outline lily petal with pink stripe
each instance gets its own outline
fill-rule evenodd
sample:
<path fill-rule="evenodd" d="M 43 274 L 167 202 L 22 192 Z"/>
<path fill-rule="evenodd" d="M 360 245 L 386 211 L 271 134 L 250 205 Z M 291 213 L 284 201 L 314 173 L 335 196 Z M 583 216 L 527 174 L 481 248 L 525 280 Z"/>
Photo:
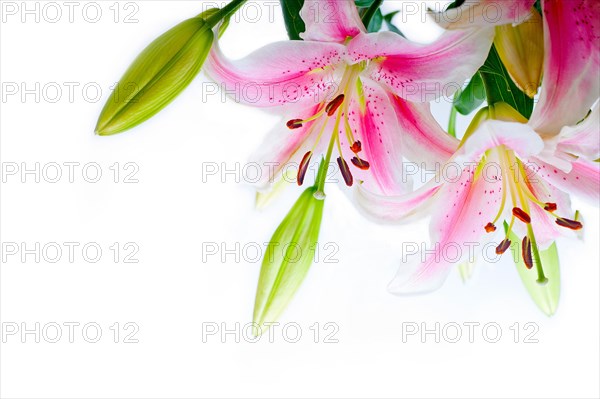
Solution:
<path fill-rule="evenodd" d="M 352 0 L 306 0 L 300 12 L 300 15 L 305 24 L 306 31 L 300 35 L 305 41 L 325 41 L 342 42 L 349 38 L 353 37 L 366 30 L 358 13 L 357 7 Z"/>
<path fill-rule="evenodd" d="M 591 107 L 600 96 L 600 0 L 543 0 L 543 5 L 545 54 L 544 55 L 544 72 L 539 100 L 530 119 L 530 123 L 538 133 L 545 135 L 557 135 L 564 126 L 574 125 L 585 117 Z"/>
<path fill-rule="evenodd" d="M 275 163 L 299 162 L 307 151 L 314 150 L 313 161 L 318 161 L 328 139 L 334 136 L 340 157 L 348 163 L 354 179 L 344 179 L 345 183 L 359 181 L 364 189 L 373 190 L 373 194 L 394 195 L 407 192 L 411 187 L 410 179 L 403 175 L 403 157 L 417 159 L 419 153 L 427 153 L 426 162 L 431 163 L 448 161 L 459 142 L 447 135 L 434 119 L 427 105 L 418 104 L 453 92 L 481 66 L 492 44 L 493 29 L 447 32 L 432 45 L 415 44 L 392 32 L 366 33 L 353 1 L 306 1 L 301 13 L 307 28 L 302 41 L 292 41 L 270 44 L 237 61 L 227 59 L 217 45 L 205 64 L 208 75 L 223 86 L 236 101 L 249 105 L 279 109 L 288 119 L 292 130 L 278 129 L 258 151 L 259 159 L 263 162 L 270 158 Z M 260 183 L 264 189 L 264 178 Z"/>
<path fill-rule="evenodd" d="M 518 116 L 517 121 L 495 120 L 484 121 L 461 144 L 459 149 L 442 170 L 462 170 L 458 177 L 442 173 L 414 192 L 400 196 L 377 196 L 359 189 L 356 195 L 357 205 L 367 215 L 382 222 L 401 223 L 426 215 L 425 211 L 433 211 L 431 222 L 431 250 L 416 255 L 402 266 L 390 287 L 391 292 L 400 294 L 429 292 L 441 285 L 452 265 L 463 262 L 470 252 L 469 245 L 489 241 L 486 227 L 490 222 L 495 226 L 503 220 L 511 219 L 510 228 L 519 236 L 530 235 L 527 224 L 514 219 L 510 210 L 515 207 L 523 210 L 529 215 L 538 248 L 545 248 L 562 235 L 572 235 L 570 230 L 555 223 L 558 217 L 573 219 L 568 193 L 580 196 L 596 205 L 600 202 L 600 165 L 578 152 L 575 146 L 562 146 L 563 141 L 569 143 L 578 135 L 583 135 L 590 141 L 600 141 L 600 126 L 594 112 L 579 125 L 564 130 L 565 138 L 552 138 L 552 147 L 556 157 L 568 162 L 570 171 L 566 172 L 544 161 L 547 142 Z M 462 257 L 448 256 L 448 251 L 457 250 Z M 561 153 L 566 147 L 574 153 Z M 553 211 L 548 204 L 554 204 L 557 209 Z"/>

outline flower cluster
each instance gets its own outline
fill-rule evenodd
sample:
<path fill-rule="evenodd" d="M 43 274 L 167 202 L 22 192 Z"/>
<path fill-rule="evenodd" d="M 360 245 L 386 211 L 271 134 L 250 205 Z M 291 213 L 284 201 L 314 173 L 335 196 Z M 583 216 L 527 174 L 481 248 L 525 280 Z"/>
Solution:
<path fill-rule="evenodd" d="M 570 195 L 580 196 L 597 206 L 600 200 L 600 3 L 596 0 L 495 0 L 457 1 L 444 11 L 428 13 L 445 31 L 431 44 L 419 44 L 405 38 L 380 7 L 384 1 L 304 0 L 300 9 L 282 2 L 286 16 L 297 14 L 295 22 L 286 24 L 292 40 L 272 43 L 239 60 L 231 60 L 222 53 L 217 37 L 225 32 L 231 16 L 245 1 L 235 0 L 221 10 L 211 10 L 182 23 L 157 39 L 138 57 L 121 82 L 136 82 L 134 94 L 116 93 L 100 115 L 97 134 L 116 134 L 150 118 L 182 91 L 201 68 L 239 102 L 280 112 L 282 119 L 253 156 L 259 165 L 278 165 L 257 184 L 259 192 L 268 192 L 281 185 L 282 173 L 291 162 L 298 165 L 295 175 L 297 185 L 309 185 L 275 232 L 274 241 L 284 240 L 300 245 L 306 252 L 318 238 L 326 195 L 326 177 L 329 167 L 340 170 L 342 189 L 366 217 L 380 223 L 408 223 L 421 216 L 431 216 L 431 240 L 436 249 L 402 264 L 389 289 L 398 294 L 425 292 L 438 288 L 454 265 L 470 261 L 464 258 L 446 260 L 440 254 L 452 246 L 496 240 L 495 251 L 500 255 L 512 248 L 523 281 L 535 301 L 548 315 L 555 312 L 558 299 L 558 267 L 555 242 L 561 235 L 573 235 L 584 227 L 580 216 L 570 206 Z M 312 265 L 308 255 L 295 265 L 284 255 L 264 257 L 255 306 L 255 323 L 272 322 L 283 311 Z M 457 138 L 452 123 L 447 132 L 433 117 L 428 102 L 455 93 L 453 111 L 468 114 L 479 108 L 465 134 Z M 419 187 L 406 176 L 406 161 L 438 170 L 454 164 L 455 176 L 434 177 Z M 307 183 L 307 171 L 312 162 L 319 162 L 319 172 L 313 184 Z M 492 5 L 496 17 L 486 16 Z M 255 93 L 251 96 L 244 95 L 249 86 Z"/>

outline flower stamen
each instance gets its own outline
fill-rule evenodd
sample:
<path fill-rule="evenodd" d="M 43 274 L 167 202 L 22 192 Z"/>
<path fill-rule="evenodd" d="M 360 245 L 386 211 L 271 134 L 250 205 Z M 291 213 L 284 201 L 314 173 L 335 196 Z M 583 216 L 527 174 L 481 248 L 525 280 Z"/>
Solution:
<path fill-rule="evenodd" d="M 489 222 L 484 228 L 487 233 L 490 233 L 496 231 L 496 226 L 491 222 Z"/>
<path fill-rule="evenodd" d="M 512 214 L 516 217 L 523 222 L 527 224 L 531 223 L 531 217 L 524 211 L 518 207 L 514 207 L 512 210 Z"/>
<path fill-rule="evenodd" d="M 286 124 L 287 127 L 291 129 L 296 129 L 302 127 L 303 125 L 304 124 L 317 119 L 322 115 L 323 115 L 325 111 L 325 107 L 321 104 L 320 103 L 318 111 L 313 115 L 305 119 L 296 118 L 289 120 Z"/>
<path fill-rule="evenodd" d="M 362 170 L 368 170 L 370 166 L 369 162 L 368 162 L 365 160 L 360 159 L 358 156 L 356 156 L 352 158 L 351 161 L 356 167 Z"/>
<path fill-rule="evenodd" d="M 301 128 L 303 125 L 304 121 L 301 119 L 290 119 L 286 124 L 287 127 L 292 130 L 294 129 Z"/>
<path fill-rule="evenodd" d="M 308 151 L 304 156 L 301 161 L 298 170 L 297 179 L 297 183 L 299 187 L 303 184 L 310 160 L 312 157 L 312 151 Z"/>
<path fill-rule="evenodd" d="M 337 162 L 341 173 L 347 186 L 352 186 L 353 182 L 353 177 L 345 160 L 344 160 L 341 156 L 337 158 Z"/>
<path fill-rule="evenodd" d="M 522 241 L 522 252 L 523 260 L 527 269 L 531 269 L 533 268 L 532 247 L 530 238 L 527 236 L 525 236 Z"/>
<path fill-rule="evenodd" d="M 500 255 L 502 254 L 510 247 L 511 243 L 510 239 L 506 238 L 496 247 L 496 254 Z"/>
<path fill-rule="evenodd" d="M 583 228 L 583 226 L 581 222 L 569 219 L 558 217 L 557 217 L 555 221 L 559 226 L 568 228 L 572 230 L 579 230 Z"/>
<path fill-rule="evenodd" d="M 330 102 L 329 102 L 325 108 L 325 112 L 326 112 L 328 116 L 332 116 L 342 104 L 344 102 L 345 94 L 341 94 L 336 97 Z"/>
<path fill-rule="evenodd" d="M 362 146 L 360 141 L 354 141 L 354 142 L 350 148 L 353 153 L 357 154 L 362 150 Z"/>

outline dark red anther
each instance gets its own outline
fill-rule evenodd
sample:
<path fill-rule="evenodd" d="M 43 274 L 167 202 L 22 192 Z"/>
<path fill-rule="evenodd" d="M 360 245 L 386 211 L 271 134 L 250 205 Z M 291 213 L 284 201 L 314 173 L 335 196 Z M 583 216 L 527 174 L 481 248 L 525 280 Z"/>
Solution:
<path fill-rule="evenodd" d="M 568 228 L 574 230 L 579 230 L 583 228 L 583 226 L 581 222 L 576 221 L 558 217 L 555 221 L 559 226 Z"/>
<path fill-rule="evenodd" d="M 510 246 L 511 242 L 508 238 L 505 238 L 496 248 L 496 254 L 500 255 L 504 253 Z"/>
<path fill-rule="evenodd" d="M 525 265 L 528 269 L 532 269 L 533 267 L 532 252 L 531 241 L 529 237 L 525 236 L 522 241 L 522 254 Z"/>
<path fill-rule="evenodd" d="M 530 217 L 526 212 L 521 209 L 517 207 L 514 207 L 512 210 L 512 214 L 523 222 L 525 223 L 529 223 L 531 222 L 531 218 Z"/>
<path fill-rule="evenodd" d="M 325 110 L 328 116 L 332 116 L 337 110 L 344 100 L 344 94 L 340 94 L 327 104 Z"/>
<path fill-rule="evenodd" d="M 359 153 L 362 149 L 362 146 L 360 141 L 355 141 L 350 148 L 352 152 L 356 153 L 355 154 Z"/>
<path fill-rule="evenodd" d="M 302 119 L 290 119 L 286 124 L 286 126 L 290 129 L 295 129 L 299 128 L 303 126 L 302 121 L 303 123 Z"/>
<path fill-rule="evenodd" d="M 339 168 L 347 186 L 352 186 L 353 182 L 353 177 L 350 171 L 346 162 L 342 157 L 337 157 L 337 161 Z"/>
<path fill-rule="evenodd" d="M 557 204 L 555 203 L 545 203 L 544 208 L 544 210 L 551 212 L 553 212 L 557 210 Z"/>
<path fill-rule="evenodd" d="M 312 151 L 308 151 L 304 156 L 301 161 L 299 167 L 297 177 L 297 183 L 300 187 L 303 184 L 304 180 L 312 155 Z"/>
<path fill-rule="evenodd" d="M 369 162 L 368 162 L 357 157 L 353 157 L 351 160 L 352 163 L 358 168 L 362 170 L 368 170 L 370 166 Z"/>
<path fill-rule="evenodd" d="M 484 228 L 487 233 L 490 233 L 496 231 L 496 227 L 493 223 L 489 222 Z"/>

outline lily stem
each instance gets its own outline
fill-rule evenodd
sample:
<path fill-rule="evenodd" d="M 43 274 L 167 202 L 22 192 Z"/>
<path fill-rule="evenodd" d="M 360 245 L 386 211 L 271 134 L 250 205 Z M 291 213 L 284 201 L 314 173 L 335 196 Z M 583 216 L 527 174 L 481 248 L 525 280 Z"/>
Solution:
<path fill-rule="evenodd" d="M 233 0 L 224 7 L 217 12 L 206 20 L 206 24 L 211 28 L 217 25 L 220 21 L 229 17 L 235 13 L 247 0 Z"/>
<path fill-rule="evenodd" d="M 336 122 L 336 128 L 331 136 L 327 152 L 324 161 L 324 165 L 323 169 L 319 168 L 319 173 L 316 180 L 317 190 L 323 192 L 324 192 L 324 187 L 328 169 L 330 164 L 332 152 L 336 141 L 337 131 L 338 126 L 339 128 L 339 122 L 341 114 L 342 113 L 338 112 L 338 116 Z"/>

